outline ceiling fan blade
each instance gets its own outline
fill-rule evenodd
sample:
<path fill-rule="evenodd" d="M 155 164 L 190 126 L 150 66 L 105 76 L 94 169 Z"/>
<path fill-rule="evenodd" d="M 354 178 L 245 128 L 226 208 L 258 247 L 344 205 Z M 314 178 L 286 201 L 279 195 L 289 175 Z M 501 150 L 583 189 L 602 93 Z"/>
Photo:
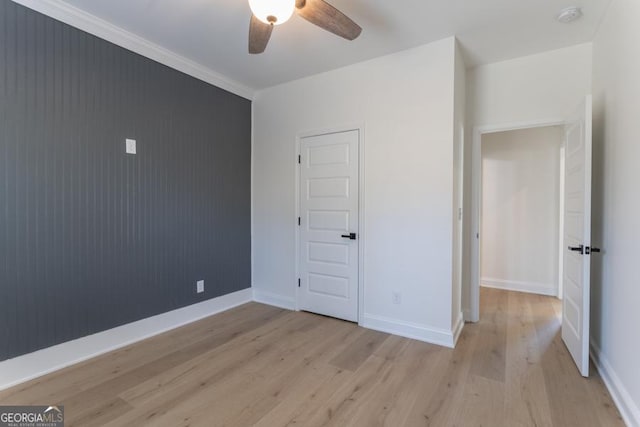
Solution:
<path fill-rule="evenodd" d="M 296 0 L 296 10 L 298 14 L 308 21 L 332 33 L 342 37 L 348 40 L 353 40 L 361 34 L 362 28 L 352 20 L 337 9 L 323 0 Z"/>
<path fill-rule="evenodd" d="M 249 33 L 249 54 L 257 54 L 261 53 L 265 50 L 273 30 L 273 25 L 264 23 L 253 15 L 251 17 Z"/>

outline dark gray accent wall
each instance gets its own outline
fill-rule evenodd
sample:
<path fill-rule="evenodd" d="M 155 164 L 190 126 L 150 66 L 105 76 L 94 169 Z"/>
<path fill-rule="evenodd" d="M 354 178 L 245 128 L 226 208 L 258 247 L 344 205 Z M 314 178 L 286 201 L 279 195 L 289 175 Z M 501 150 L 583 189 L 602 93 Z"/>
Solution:
<path fill-rule="evenodd" d="M 242 289 L 250 287 L 250 162 L 251 102 L 6 0 L 0 0 L 0 361 L 12 357 Z M 137 139 L 137 155 L 125 155 L 125 138 Z M 196 280 L 205 279 L 205 294 L 196 294 Z"/>

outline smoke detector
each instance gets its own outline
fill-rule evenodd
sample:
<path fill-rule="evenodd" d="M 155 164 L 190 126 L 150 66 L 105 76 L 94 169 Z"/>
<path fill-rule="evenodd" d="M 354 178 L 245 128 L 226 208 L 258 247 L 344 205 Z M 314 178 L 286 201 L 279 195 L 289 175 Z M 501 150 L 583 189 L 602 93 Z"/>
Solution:
<path fill-rule="evenodd" d="M 581 8 L 577 7 L 569 7 L 560 11 L 557 16 L 557 20 L 562 23 L 570 23 L 577 20 L 582 17 L 583 13 Z"/>

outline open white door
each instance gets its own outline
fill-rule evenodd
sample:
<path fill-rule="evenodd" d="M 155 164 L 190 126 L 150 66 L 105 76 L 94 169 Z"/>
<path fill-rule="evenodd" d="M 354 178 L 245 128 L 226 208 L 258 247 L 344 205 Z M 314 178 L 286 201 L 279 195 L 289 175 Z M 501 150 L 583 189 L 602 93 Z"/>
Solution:
<path fill-rule="evenodd" d="M 582 375 L 589 377 L 589 352 L 590 284 L 591 226 L 592 109 L 592 99 L 589 95 L 578 111 L 566 125 L 565 178 L 564 209 L 564 262 L 562 338 Z"/>
<path fill-rule="evenodd" d="M 349 131 L 301 138 L 300 146 L 300 276 L 298 302 L 300 309 L 355 322 L 358 320 L 358 278 L 359 198 L 359 130 Z"/>

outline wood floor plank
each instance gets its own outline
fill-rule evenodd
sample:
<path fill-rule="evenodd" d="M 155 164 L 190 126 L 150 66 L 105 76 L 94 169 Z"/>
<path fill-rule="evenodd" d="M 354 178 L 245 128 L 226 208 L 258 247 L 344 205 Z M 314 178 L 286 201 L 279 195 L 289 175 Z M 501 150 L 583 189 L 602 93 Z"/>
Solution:
<path fill-rule="evenodd" d="M 89 408 L 81 408 L 73 405 L 65 404 L 65 414 L 71 415 L 65 417 L 65 426 L 70 427 L 99 427 L 104 425 L 110 421 L 116 414 L 120 415 L 132 410 L 133 407 L 121 399 L 117 398 L 106 399 L 101 402 L 101 404 L 93 406 Z"/>
<path fill-rule="evenodd" d="M 397 350 L 391 352 L 391 356 L 386 360 L 394 360 L 391 369 L 380 381 L 374 391 L 354 415 L 351 425 L 358 426 L 402 426 L 408 413 L 413 406 L 419 395 L 417 389 L 423 381 L 429 381 L 431 368 L 438 366 L 437 359 L 442 357 L 446 350 L 438 346 L 395 337 L 398 342 L 396 346 Z"/>
<path fill-rule="evenodd" d="M 120 393 L 121 397 L 136 407 L 136 410 L 116 422 L 131 425 L 153 418 L 158 419 L 186 402 L 197 405 L 200 401 L 195 398 L 208 388 L 233 381 L 245 374 L 244 368 L 249 367 L 253 369 L 273 359 L 280 350 L 280 341 L 289 333 L 290 327 L 295 328 L 297 323 L 293 313 L 290 313 L 237 337 L 228 343 L 157 375 L 152 379 L 142 382 Z"/>
<path fill-rule="evenodd" d="M 374 355 L 385 358 L 391 360 L 399 360 L 399 358 L 405 354 L 405 348 L 412 343 L 420 343 L 417 341 L 411 340 L 403 337 L 392 335 L 388 335 L 387 339 L 373 352 Z M 429 346 L 431 345 L 425 344 Z"/>
<path fill-rule="evenodd" d="M 48 390 L 56 390 L 59 399 L 65 399 L 82 389 L 86 390 L 123 375 L 129 376 L 131 371 L 177 351 L 187 346 L 191 346 L 203 339 L 213 339 L 220 338 L 218 345 L 242 332 L 268 322 L 275 317 L 286 313 L 282 309 L 254 303 L 250 303 L 239 307 L 182 327 L 125 347 L 28 382 L 14 388 L 11 394 L 13 399 L 25 401 L 29 398 L 46 402 L 50 394 Z M 0 392 L 0 401 L 9 396 L 9 392 Z"/>
<path fill-rule="evenodd" d="M 238 396 L 238 401 L 243 394 L 242 391 L 251 385 L 250 377 L 235 365 L 230 368 L 221 370 L 214 368 L 210 373 L 205 369 L 201 370 L 202 380 L 195 377 L 188 377 L 180 378 L 175 388 L 169 385 L 173 390 L 164 390 L 147 396 L 143 401 L 136 404 L 135 409 L 117 418 L 106 426 L 128 426 L 145 425 L 149 423 L 162 423 L 169 419 L 180 418 L 189 422 L 199 414 L 189 414 L 190 411 L 200 408 L 206 408 L 221 416 L 225 414 L 226 409 L 221 402 L 225 396 L 232 395 Z M 242 358 L 242 362 L 253 364 L 264 363 L 264 359 L 273 360 L 278 350 L 276 346 L 270 346 L 255 352 L 254 357 Z M 163 385 L 163 389 L 168 387 Z"/>
<path fill-rule="evenodd" d="M 333 359 L 330 363 L 340 368 L 352 371 L 356 371 L 366 359 L 367 360 L 389 335 L 384 333 L 372 330 L 367 330 L 366 332 L 344 351 Z"/>
<path fill-rule="evenodd" d="M 295 387 L 291 394 L 283 395 L 283 401 L 255 425 L 265 427 L 274 426 L 305 425 L 323 407 L 337 389 L 353 375 L 351 371 L 342 369 L 326 362 L 339 354 L 340 354 L 355 341 L 359 339 L 366 331 L 347 322 L 338 322 L 334 319 L 329 319 L 333 321 L 331 339 L 324 344 L 326 352 L 322 358 L 315 358 L 310 378 L 304 383 L 304 387 Z"/>
<path fill-rule="evenodd" d="M 269 392 L 263 389 L 266 376 L 278 378 L 280 391 L 284 386 L 281 382 L 287 379 L 285 372 L 294 373 L 295 356 L 300 358 L 300 363 L 311 363 L 313 350 L 321 347 L 325 353 L 332 349 L 322 340 L 334 338 L 328 330 L 341 326 L 350 331 L 357 328 L 345 322 L 317 322 L 317 316 L 304 313 L 300 316 L 292 314 L 262 327 L 255 333 L 237 339 L 245 342 L 242 351 L 224 351 L 232 358 L 215 356 L 216 364 L 200 363 L 189 367 L 186 376 L 178 371 L 180 385 L 173 384 L 169 393 L 162 387 L 153 389 L 156 393 L 146 394 L 144 400 L 132 399 L 132 394 L 122 394 L 141 408 L 118 420 L 116 424 L 136 425 L 152 419 L 157 422 L 178 417 L 188 424 L 200 425 L 210 418 L 206 410 L 213 408 L 217 414 L 215 423 L 209 425 L 224 425 L 235 418 L 240 418 L 236 425 L 246 425 L 252 423 L 246 418 L 267 412 L 278 403 L 278 390 Z M 305 318 L 315 319 L 311 328 Z M 238 365 L 245 366 L 239 370 Z"/>
<path fill-rule="evenodd" d="M 63 404 L 69 426 L 230 426 L 400 426 L 503 426 L 616 427 L 624 424 L 597 372 L 590 379 L 581 378 L 560 338 L 560 303 L 555 298 L 493 290 L 481 291 L 481 323 L 465 325 L 456 348 L 449 349 L 358 327 L 354 324 L 307 313 L 287 311 L 254 303 L 242 306 L 1 392 L 0 404 Z"/>
<path fill-rule="evenodd" d="M 587 381 L 587 388 L 593 403 L 593 408 L 601 425 L 605 425 L 613 427 L 624 427 L 625 424 L 618 410 L 612 401 L 609 393 L 598 371 L 592 368 L 591 376 Z"/>
<path fill-rule="evenodd" d="M 470 374 L 466 380 L 460 406 L 451 417 L 452 421 L 448 424 L 463 427 L 475 427 L 480 426 L 503 427 L 512 427 L 512 425 L 507 423 L 504 416 L 505 412 L 505 383 L 496 381 L 472 374 Z"/>
<path fill-rule="evenodd" d="M 359 367 L 356 374 L 344 383 L 332 396 L 321 411 L 317 411 L 314 417 L 306 421 L 304 425 L 309 427 L 326 426 L 343 426 L 348 425 L 360 405 L 364 404 L 382 380 L 387 375 L 390 370 L 392 365 L 392 361 L 375 355 L 370 355 Z"/>
<path fill-rule="evenodd" d="M 561 339 L 560 326 L 561 321 L 558 317 L 552 305 L 545 301 L 545 297 L 539 296 L 533 296 L 531 305 L 534 313 L 534 322 L 541 352 L 541 366 L 545 381 L 550 406 L 553 425 L 573 425 L 587 427 L 600 425 L 593 408 L 592 404 L 585 405 L 585 402 L 591 402 L 585 384 L 587 380 L 581 377 L 569 353 Z"/>
<path fill-rule="evenodd" d="M 333 370 L 328 361 L 334 357 L 337 350 L 351 346 L 350 342 L 357 342 L 364 334 L 353 334 L 358 328 L 354 329 L 354 325 L 347 322 L 334 322 L 325 324 L 325 328 L 316 330 L 322 336 L 310 336 L 307 331 L 304 338 L 308 340 L 303 346 L 306 348 L 297 350 L 295 354 L 288 354 L 275 364 L 270 365 L 269 375 L 264 378 L 263 384 L 252 389 L 248 398 L 253 402 L 262 400 L 261 396 L 272 396 L 277 403 L 294 398 L 302 389 L 295 384 L 312 384 L 318 372 L 327 372 L 331 375 L 340 373 L 343 369 Z M 236 417 L 228 424 L 235 425 L 246 425 L 253 424 L 259 420 L 251 420 L 247 418 L 247 411 L 243 411 L 240 417 Z M 342 330 L 341 338 L 337 342 L 335 332 Z M 252 415 L 256 415 L 257 411 L 251 410 Z M 388 334 L 383 334 L 388 338 Z"/>
<path fill-rule="evenodd" d="M 507 321 L 507 340 L 509 344 L 507 351 L 505 407 L 505 426 L 551 426 L 552 422 L 548 396 L 540 362 L 541 358 L 541 353 L 537 343 L 535 326 L 533 320 L 532 310 L 525 293 L 510 292 L 508 296 Z"/>
<path fill-rule="evenodd" d="M 327 405 L 326 403 L 336 391 L 354 375 L 351 371 L 344 370 L 329 364 L 320 364 L 315 367 L 307 382 L 302 385 L 296 383 L 294 392 L 288 395 L 283 401 L 254 425 L 257 427 L 286 426 L 303 426 Z"/>
<path fill-rule="evenodd" d="M 81 407 L 75 403 L 80 401 L 84 407 L 91 408 L 99 402 L 106 396 L 115 394 L 121 397 L 120 395 L 141 384 L 153 379 L 162 374 L 194 361 L 199 358 L 208 347 L 214 349 L 223 342 L 225 343 L 238 335 L 234 333 L 222 341 L 215 341 L 215 345 L 202 347 L 199 343 L 194 343 L 193 346 L 197 351 L 184 352 L 180 349 L 169 353 L 146 364 L 132 370 L 125 372 L 118 376 L 110 379 L 89 389 L 80 391 L 77 395 L 68 397 L 65 401 L 65 405 L 70 407 L 71 410 Z M 197 377 L 188 383 L 193 388 L 197 388 L 201 383 Z M 253 328 L 259 323 L 252 323 L 250 327 Z M 136 411 L 129 411 L 133 414 Z M 119 416 L 124 415 L 120 412 Z"/>
<path fill-rule="evenodd" d="M 481 288 L 481 296 L 485 309 L 485 314 L 480 320 L 477 326 L 479 326 L 481 338 L 478 343 L 473 360 L 471 370 L 472 374 L 496 381 L 505 382 L 506 368 L 507 326 L 507 318 L 506 311 L 508 303 L 508 294 L 499 290 L 487 288 Z"/>
<path fill-rule="evenodd" d="M 314 328 L 302 326 L 298 330 L 300 336 L 284 340 L 279 351 L 263 364 L 256 364 L 245 370 L 245 374 L 241 379 L 243 385 L 234 391 L 216 384 L 215 389 L 203 390 L 207 397 L 224 409 L 218 413 L 215 421 L 211 421 L 204 411 L 211 403 L 205 402 L 199 407 L 180 405 L 175 412 L 188 416 L 194 414 L 188 419 L 197 425 L 203 424 L 208 420 L 211 426 L 221 425 L 253 425 L 274 408 L 290 394 L 292 383 L 301 382 L 305 383 L 318 364 L 325 364 L 331 353 L 328 343 L 331 339 L 330 330 L 334 330 L 337 325 L 316 322 Z M 219 391 L 219 396 L 214 395 Z"/>
<path fill-rule="evenodd" d="M 452 420 L 461 405 L 464 394 L 464 385 L 467 380 L 474 354 L 480 329 L 477 325 L 469 325 L 463 329 L 455 349 L 446 351 L 446 357 L 436 361 L 435 365 L 431 370 L 429 378 L 423 378 L 417 391 L 418 398 L 405 420 L 405 426 L 443 426 L 452 424 Z"/>

